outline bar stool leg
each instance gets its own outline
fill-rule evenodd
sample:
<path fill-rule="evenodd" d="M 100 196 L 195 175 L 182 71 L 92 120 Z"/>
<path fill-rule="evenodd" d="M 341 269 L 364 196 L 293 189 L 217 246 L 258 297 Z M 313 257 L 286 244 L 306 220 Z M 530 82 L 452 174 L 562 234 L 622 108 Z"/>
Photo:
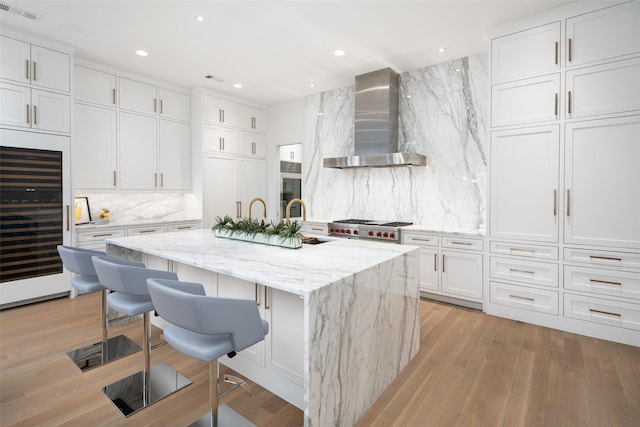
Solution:
<path fill-rule="evenodd" d="M 150 321 L 149 312 L 145 312 L 143 315 L 143 344 L 144 360 L 143 383 L 143 403 L 145 407 L 151 403 L 150 398 L 150 350 L 151 352 L 150 343 Z"/>
<path fill-rule="evenodd" d="M 108 363 L 108 314 L 107 297 L 108 291 L 106 288 L 101 291 L 102 326 L 102 364 Z"/>

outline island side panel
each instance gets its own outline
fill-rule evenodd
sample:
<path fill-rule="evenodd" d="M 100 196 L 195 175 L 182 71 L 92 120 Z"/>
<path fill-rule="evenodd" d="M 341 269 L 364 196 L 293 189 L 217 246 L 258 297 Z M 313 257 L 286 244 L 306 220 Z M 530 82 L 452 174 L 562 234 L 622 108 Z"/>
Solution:
<path fill-rule="evenodd" d="M 414 250 L 310 293 L 308 297 L 308 314 L 309 330 L 307 378 L 307 406 L 305 410 L 305 426 L 318 427 L 333 425 L 347 426 L 355 424 L 417 353 L 420 345 L 419 282 L 418 250 Z"/>

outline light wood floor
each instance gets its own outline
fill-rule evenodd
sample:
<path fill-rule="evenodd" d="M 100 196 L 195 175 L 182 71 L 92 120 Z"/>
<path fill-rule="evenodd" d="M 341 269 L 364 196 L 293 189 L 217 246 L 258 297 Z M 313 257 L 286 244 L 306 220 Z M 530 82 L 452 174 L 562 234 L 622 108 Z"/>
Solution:
<path fill-rule="evenodd" d="M 408 367 L 359 422 L 357 426 L 640 426 L 640 349 L 489 316 L 474 310 L 423 300 L 421 304 L 421 350 Z M 141 369 L 143 362 L 141 352 L 83 374 L 68 360 L 65 351 L 99 340 L 99 295 L 87 295 L 74 299 L 62 299 L 0 311 L 0 425 L 140 426 L 145 425 L 186 426 L 207 411 L 208 383 L 207 364 L 182 355 L 166 345 L 152 351 L 152 363 L 166 362 L 192 380 L 193 385 L 124 420 L 100 391 L 100 387 Z M 238 390 L 223 400 L 259 426 L 285 427 L 302 425 L 303 416 L 301 411 L 255 384 L 253 398 Z M 110 334 L 123 333 L 141 343 L 141 324 L 137 321 L 111 329 Z"/>

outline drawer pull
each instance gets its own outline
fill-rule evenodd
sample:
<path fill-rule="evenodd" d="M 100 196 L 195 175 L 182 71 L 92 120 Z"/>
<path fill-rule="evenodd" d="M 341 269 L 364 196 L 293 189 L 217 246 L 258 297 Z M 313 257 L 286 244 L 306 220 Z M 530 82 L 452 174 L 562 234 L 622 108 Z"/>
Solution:
<path fill-rule="evenodd" d="M 533 253 L 531 254 L 535 253 L 535 250 L 531 249 L 523 248 L 515 248 L 511 247 L 513 248 L 509 248 L 511 252 L 512 251 L 520 252 Z"/>
<path fill-rule="evenodd" d="M 426 238 L 422 238 L 412 237 L 411 240 L 416 241 L 431 242 L 431 239 Z"/>
<path fill-rule="evenodd" d="M 510 272 L 515 273 L 523 273 L 528 274 L 535 275 L 535 272 L 531 271 L 523 270 L 519 269 L 515 269 L 511 268 L 510 271 Z"/>
<path fill-rule="evenodd" d="M 559 43 L 557 42 L 555 42 L 555 65 L 558 65 L 558 59 Z"/>
<path fill-rule="evenodd" d="M 622 286 L 622 283 L 620 282 L 607 281 L 603 280 L 595 279 L 590 279 L 590 282 L 597 283 L 608 284 L 613 285 Z"/>
<path fill-rule="evenodd" d="M 254 284 L 255 288 L 255 299 L 257 306 L 260 306 L 259 296 L 258 285 L 257 283 Z"/>
<path fill-rule="evenodd" d="M 189 226 L 181 226 L 177 227 L 178 230 L 182 230 L 191 229 L 191 227 Z"/>
<path fill-rule="evenodd" d="M 568 40 L 568 61 L 571 62 L 572 60 L 572 40 L 570 37 Z"/>
<path fill-rule="evenodd" d="M 434 253 L 434 271 L 437 271 L 437 266 L 438 258 L 436 253 Z"/>
<path fill-rule="evenodd" d="M 595 313 L 603 314 L 617 317 L 621 317 L 621 314 L 619 313 L 615 313 L 604 311 L 593 309 L 589 309 L 590 312 Z"/>
<path fill-rule="evenodd" d="M 322 232 L 325 231 L 321 228 L 313 228 L 312 226 L 311 230 L 313 231 L 317 231 Z"/>
<path fill-rule="evenodd" d="M 554 115 L 557 119 L 558 113 L 558 93 L 555 94 L 554 107 Z"/>
<path fill-rule="evenodd" d="M 530 297 L 526 297 L 510 294 L 509 293 L 509 297 L 512 298 L 516 299 L 525 300 L 533 303 L 535 300 L 535 299 Z"/>
<path fill-rule="evenodd" d="M 593 259 L 609 260 L 618 261 L 622 261 L 622 259 L 618 257 L 610 257 L 604 256 L 590 255 L 590 258 Z"/>
<path fill-rule="evenodd" d="M 147 233 L 153 233 L 157 231 L 158 230 L 152 229 L 147 229 L 145 230 L 140 230 L 139 232 L 140 234 Z"/>
<path fill-rule="evenodd" d="M 103 234 L 94 234 L 93 237 L 95 238 L 104 237 L 108 237 L 114 235 L 111 233 L 107 233 Z"/>
<path fill-rule="evenodd" d="M 452 241 L 451 244 L 454 245 L 459 245 L 472 246 L 473 244 L 474 243 L 466 242 Z"/>

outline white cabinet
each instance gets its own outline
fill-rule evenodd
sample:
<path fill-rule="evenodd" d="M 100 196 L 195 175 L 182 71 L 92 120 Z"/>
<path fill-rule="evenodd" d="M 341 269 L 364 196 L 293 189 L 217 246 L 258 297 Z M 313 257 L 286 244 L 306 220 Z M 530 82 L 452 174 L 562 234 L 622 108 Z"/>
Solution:
<path fill-rule="evenodd" d="M 566 72 L 567 110 L 567 118 L 580 118 L 598 115 L 628 113 L 636 113 L 640 111 L 640 86 L 638 82 L 640 75 L 640 58 L 613 62 L 601 65 L 571 70 Z"/>
<path fill-rule="evenodd" d="M 79 65 L 74 65 L 74 100 L 109 107 L 116 107 L 116 75 Z"/>
<path fill-rule="evenodd" d="M 265 136 L 261 134 L 252 133 L 248 132 L 240 131 L 239 134 L 238 154 L 242 154 L 247 155 L 258 157 L 266 157 L 266 143 Z"/>
<path fill-rule="evenodd" d="M 266 114 L 264 110 L 247 105 L 239 104 L 238 107 L 238 122 L 237 124 L 240 128 L 250 130 L 256 132 L 265 132 L 266 120 Z"/>
<path fill-rule="evenodd" d="M 420 290 L 430 296 L 438 295 L 475 302 L 482 302 L 483 296 L 483 254 L 478 252 L 482 250 L 482 240 L 458 236 L 441 236 L 415 231 L 402 233 L 402 243 L 420 246 Z M 447 248 L 459 248 L 465 250 L 451 250 Z"/>
<path fill-rule="evenodd" d="M 559 70 L 560 54 L 560 22 L 553 22 L 548 24 L 492 39 L 491 44 L 492 51 L 491 64 L 492 81 L 495 83 L 508 81 L 555 72 Z"/>
<path fill-rule="evenodd" d="M 205 228 L 209 228 L 214 225 L 215 217 L 228 215 L 236 218 L 243 217 L 243 209 L 248 209 L 250 201 L 256 197 L 264 198 L 266 193 L 265 174 L 265 161 L 263 160 L 206 154 L 204 162 L 204 214 L 203 219 Z"/>
<path fill-rule="evenodd" d="M 120 112 L 119 121 L 119 188 L 136 190 L 147 189 L 156 189 L 158 184 L 157 167 L 157 123 L 155 118 L 143 115 Z"/>
<path fill-rule="evenodd" d="M 0 83 L 0 124 L 4 125 L 66 133 L 70 132 L 70 97 L 66 95 L 7 83 Z"/>
<path fill-rule="evenodd" d="M 221 153 L 234 154 L 238 152 L 238 135 L 236 130 L 222 127 L 216 127 L 208 125 L 204 126 L 203 143 L 203 147 L 204 151 L 217 152 Z"/>
<path fill-rule="evenodd" d="M 567 45 L 566 66 L 570 67 L 593 63 L 604 60 L 611 60 L 625 57 L 629 55 L 640 53 L 640 3 L 635 1 L 625 3 L 566 19 L 566 33 Z"/>
<path fill-rule="evenodd" d="M 640 207 L 640 192 L 637 187 L 640 182 L 640 169 L 637 164 L 640 157 L 640 115 L 620 118 L 571 123 L 566 128 L 565 167 L 565 242 L 569 243 L 621 247 L 640 248 L 640 222 L 637 217 Z"/>
<path fill-rule="evenodd" d="M 280 161 L 298 163 L 302 163 L 302 144 L 292 144 L 294 145 L 281 146 L 279 151 L 280 157 Z"/>
<path fill-rule="evenodd" d="M 70 55 L 40 46 L 5 36 L 0 36 L 0 61 L 2 65 L 0 69 L 0 78 L 37 87 L 69 92 L 70 88 Z"/>
<path fill-rule="evenodd" d="M 137 112 L 151 114 L 156 114 L 158 107 L 156 87 L 157 86 L 149 84 L 125 78 L 119 77 L 119 93 L 120 97 L 119 102 L 119 107 L 122 109 Z"/>
<path fill-rule="evenodd" d="M 228 126 L 236 126 L 237 118 L 237 104 L 231 101 L 207 95 L 203 95 L 203 122 L 211 124 L 218 124 Z"/>
<path fill-rule="evenodd" d="M 490 205 L 491 236 L 495 238 L 504 238 L 551 242 L 558 242 L 559 213 L 559 130 L 557 125 L 493 132 L 491 136 Z"/>
<path fill-rule="evenodd" d="M 560 75 L 556 73 L 550 75 L 496 85 L 492 85 L 492 99 L 491 108 L 492 126 L 497 127 L 518 124 L 525 124 L 557 120 L 560 106 Z"/>
<path fill-rule="evenodd" d="M 157 109 L 159 115 L 163 118 L 177 120 L 186 122 L 190 122 L 190 96 L 185 94 L 164 88 L 158 86 L 158 101 L 159 105 Z"/>
<path fill-rule="evenodd" d="M 170 190 L 188 190 L 191 185 L 191 177 L 190 164 L 191 160 L 190 141 L 190 125 L 187 123 L 177 122 L 166 120 L 159 120 L 158 159 L 158 168 L 159 180 L 157 184 L 159 189 Z"/>
<path fill-rule="evenodd" d="M 117 188 L 117 110 L 90 105 L 75 103 L 74 108 L 74 122 L 72 147 L 73 147 L 73 159 L 75 182 L 75 188 L 108 190 Z"/>

